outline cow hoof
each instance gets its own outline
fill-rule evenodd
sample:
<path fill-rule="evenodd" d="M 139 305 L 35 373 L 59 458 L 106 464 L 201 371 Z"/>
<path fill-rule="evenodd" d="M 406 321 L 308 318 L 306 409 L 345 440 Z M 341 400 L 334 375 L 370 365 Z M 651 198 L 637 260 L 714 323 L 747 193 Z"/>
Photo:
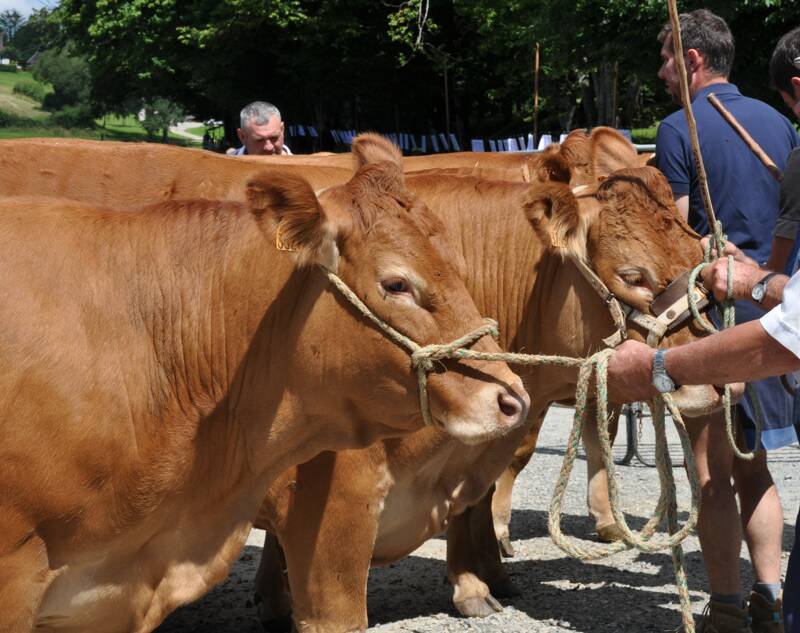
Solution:
<path fill-rule="evenodd" d="M 503 599 L 513 598 L 519 596 L 520 592 L 510 578 L 506 577 L 499 580 L 488 583 L 491 591 L 491 595 Z"/>
<path fill-rule="evenodd" d="M 611 524 L 598 528 L 597 533 L 597 540 L 604 543 L 612 543 L 623 540 L 623 534 L 619 527 L 615 524 Z"/>
<path fill-rule="evenodd" d="M 454 603 L 457 610 L 463 617 L 487 617 L 495 613 L 503 610 L 502 605 L 491 595 L 484 597 L 477 597 L 469 598 L 459 602 Z"/>
<path fill-rule="evenodd" d="M 515 556 L 515 552 L 510 540 L 509 536 L 505 536 L 501 537 L 498 541 L 499 548 L 501 553 L 504 558 L 511 558 Z"/>

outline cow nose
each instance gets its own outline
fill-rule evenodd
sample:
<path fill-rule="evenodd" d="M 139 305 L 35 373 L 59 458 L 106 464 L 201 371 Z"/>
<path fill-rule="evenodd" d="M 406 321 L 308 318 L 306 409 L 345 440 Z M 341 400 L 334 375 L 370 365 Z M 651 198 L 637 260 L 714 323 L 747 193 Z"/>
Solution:
<path fill-rule="evenodd" d="M 498 394 L 497 400 L 499 409 L 501 413 L 507 420 L 509 424 L 513 425 L 521 422 L 524 415 L 527 409 L 527 404 L 524 399 L 515 393 L 503 389 Z"/>

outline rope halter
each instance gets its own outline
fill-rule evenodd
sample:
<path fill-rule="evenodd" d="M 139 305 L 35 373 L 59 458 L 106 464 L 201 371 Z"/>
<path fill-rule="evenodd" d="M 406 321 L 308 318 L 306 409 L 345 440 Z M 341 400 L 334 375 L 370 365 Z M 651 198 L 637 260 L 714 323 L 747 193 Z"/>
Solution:
<path fill-rule="evenodd" d="M 463 351 L 485 336 L 490 335 L 495 339 L 499 338 L 498 323 L 492 319 L 483 319 L 485 324 L 449 343 L 421 346 L 375 315 L 345 283 L 342 279 L 325 268 L 325 273 L 328 279 L 339 291 L 359 312 L 370 320 L 392 340 L 410 352 L 412 366 L 416 370 L 420 399 L 420 406 L 425 426 L 434 426 L 434 421 L 430 411 L 430 404 L 427 386 L 427 375 L 434 370 L 436 361 L 451 358 L 463 358 Z"/>

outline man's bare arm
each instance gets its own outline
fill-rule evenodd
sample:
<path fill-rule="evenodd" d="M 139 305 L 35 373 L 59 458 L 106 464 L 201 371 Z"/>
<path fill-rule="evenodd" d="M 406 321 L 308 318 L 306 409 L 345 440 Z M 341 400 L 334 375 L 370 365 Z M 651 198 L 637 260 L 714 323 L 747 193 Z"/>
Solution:
<path fill-rule="evenodd" d="M 674 201 L 678 209 L 684 220 L 688 220 L 689 202 L 689 196 L 685 194 L 674 194 Z"/>
<path fill-rule="evenodd" d="M 691 384 L 722 384 L 754 380 L 800 370 L 800 359 L 768 334 L 758 320 L 742 324 L 705 338 L 668 350 L 664 358 L 666 370 L 678 385 Z M 616 400 L 629 402 L 648 400 L 658 393 L 652 385 L 652 366 L 655 350 L 640 342 L 629 340 L 617 347 L 608 364 L 609 389 Z"/>
<path fill-rule="evenodd" d="M 765 266 L 766 269 L 776 271 L 783 271 L 785 268 L 794 245 L 794 240 L 774 235 L 770 256 Z"/>
<path fill-rule="evenodd" d="M 751 321 L 723 331 L 712 336 L 669 350 L 665 356 L 665 367 L 677 384 L 714 384 L 719 385 L 737 382 L 748 382 L 800 370 L 800 359 L 765 331 L 759 321 Z"/>

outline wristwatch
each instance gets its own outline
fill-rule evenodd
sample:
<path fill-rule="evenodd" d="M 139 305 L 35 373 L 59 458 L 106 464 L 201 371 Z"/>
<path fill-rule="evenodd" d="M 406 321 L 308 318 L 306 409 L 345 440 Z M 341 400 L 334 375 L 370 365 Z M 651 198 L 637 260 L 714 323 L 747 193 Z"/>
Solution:
<path fill-rule="evenodd" d="M 752 287 L 751 296 L 752 300 L 761 305 L 766 294 L 767 284 L 774 277 L 780 273 L 774 272 L 768 274 Z"/>
<path fill-rule="evenodd" d="M 675 383 L 666 370 L 664 364 L 664 357 L 666 350 L 658 349 L 653 359 L 652 376 L 652 383 L 658 392 L 663 393 L 667 393 L 675 391 L 676 387 Z"/>

